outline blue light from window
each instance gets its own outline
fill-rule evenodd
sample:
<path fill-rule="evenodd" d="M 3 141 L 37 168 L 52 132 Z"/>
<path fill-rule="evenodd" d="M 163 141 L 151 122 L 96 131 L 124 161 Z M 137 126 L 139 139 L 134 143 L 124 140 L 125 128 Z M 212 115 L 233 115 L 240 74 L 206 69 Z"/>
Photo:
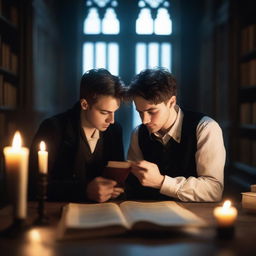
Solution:
<path fill-rule="evenodd" d="M 171 55 L 172 51 L 171 50 L 171 44 L 169 43 L 162 43 L 161 48 L 161 66 L 167 68 L 171 73 L 171 57 L 172 59 Z"/>
<path fill-rule="evenodd" d="M 93 43 L 87 42 L 89 43 L 84 43 L 83 46 L 83 73 L 84 73 L 88 70 L 92 69 L 94 66 L 94 47 Z"/>
<path fill-rule="evenodd" d="M 114 75 L 118 75 L 119 73 L 118 66 L 119 68 L 119 48 L 117 43 L 109 43 L 108 46 L 108 70 Z"/>
<path fill-rule="evenodd" d="M 96 50 L 95 63 L 95 67 L 98 68 L 106 68 L 106 43 L 104 42 L 96 42 L 95 47 L 96 45 Z"/>
<path fill-rule="evenodd" d="M 151 42 L 153 43 L 149 43 L 148 48 L 148 54 L 149 58 L 148 63 L 148 67 L 152 68 L 158 66 L 159 66 L 159 43 Z"/>
<path fill-rule="evenodd" d="M 136 68 L 136 74 L 139 73 L 139 72 L 147 67 L 146 58 L 147 55 L 146 50 L 146 44 L 144 43 L 137 43 L 136 46 L 136 66 L 135 64 Z"/>
<path fill-rule="evenodd" d="M 88 14 L 88 15 L 84 21 L 84 33 L 87 34 L 99 34 L 101 31 L 101 23 L 98 12 L 96 8 L 90 8 Z"/>

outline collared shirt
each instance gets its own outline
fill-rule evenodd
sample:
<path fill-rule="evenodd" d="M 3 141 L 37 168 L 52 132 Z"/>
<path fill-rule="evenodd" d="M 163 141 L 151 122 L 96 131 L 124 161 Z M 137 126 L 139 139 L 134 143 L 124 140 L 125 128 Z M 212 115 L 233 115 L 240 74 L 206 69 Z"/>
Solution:
<path fill-rule="evenodd" d="M 86 134 L 86 130 L 87 129 L 83 128 L 85 135 L 91 151 L 91 153 L 93 153 L 96 147 L 98 141 L 100 137 L 100 135 L 99 130 L 95 129 L 95 130 L 92 134 L 91 136 L 88 136 L 87 132 Z"/>
<path fill-rule="evenodd" d="M 217 122 L 207 116 L 204 116 L 197 125 L 196 133 L 197 139 L 197 150 L 195 156 L 197 173 L 198 177 L 192 177 L 186 178 L 181 176 L 177 177 L 164 176 L 164 180 L 160 189 L 160 193 L 164 195 L 179 199 L 182 201 L 196 201 L 200 202 L 207 201 L 209 202 L 221 200 L 223 189 L 223 177 L 226 154 L 223 140 L 222 131 Z M 167 143 L 171 137 L 179 143 L 180 143 L 183 118 L 184 114 L 180 108 L 176 105 L 177 117 L 172 127 L 168 132 L 168 133 L 162 136 L 158 133 L 153 134 L 164 144 Z M 138 127 L 136 127 L 132 134 L 128 155 L 128 160 L 135 161 L 143 160 L 143 155 L 138 143 Z"/>

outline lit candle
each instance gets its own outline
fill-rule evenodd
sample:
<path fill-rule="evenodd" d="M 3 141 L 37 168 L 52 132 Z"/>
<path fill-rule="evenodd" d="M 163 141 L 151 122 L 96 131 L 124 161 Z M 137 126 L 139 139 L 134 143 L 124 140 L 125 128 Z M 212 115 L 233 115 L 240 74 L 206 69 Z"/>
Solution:
<path fill-rule="evenodd" d="M 46 146 L 44 141 L 41 141 L 40 146 L 40 151 L 38 151 L 38 152 L 39 173 L 46 174 L 47 174 L 48 166 L 48 152 L 46 150 Z"/>
<path fill-rule="evenodd" d="M 29 148 L 22 147 L 22 143 L 20 133 L 16 132 L 13 139 L 12 147 L 5 147 L 4 149 L 5 163 L 7 179 L 8 192 L 11 202 L 13 205 L 13 213 L 15 219 L 25 219 L 27 211 L 27 186 L 28 166 L 28 162 Z"/>
<path fill-rule="evenodd" d="M 227 200 L 226 200 L 223 205 L 222 207 L 216 207 L 213 212 L 219 227 L 232 227 L 237 217 L 237 210 L 235 207 L 231 206 L 231 201 Z"/>

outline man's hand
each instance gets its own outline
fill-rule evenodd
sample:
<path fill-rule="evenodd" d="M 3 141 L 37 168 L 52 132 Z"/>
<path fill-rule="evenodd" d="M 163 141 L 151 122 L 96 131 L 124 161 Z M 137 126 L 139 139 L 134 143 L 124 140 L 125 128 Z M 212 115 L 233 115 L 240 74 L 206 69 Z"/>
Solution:
<path fill-rule="evenodd" d="M 104 202 L 112 198 L 116 198 L 117 197 L 122 193 L 125 191 L 121 188 L 117 187 L 114 186 L 117 184 L 116 181 L 108 179 L 102 177 L 98 177 L 94 179 L 87 185 L 86 192 L 87 198 L 93 201 L 100 202 L 98 203 Z"/>
<path fill-rule="evenodd" d="M 163 174 L 162 176 L 157 165 L 153 163 L 143 160 L 142 161 L 134 162 L 132 162 L 132 168 L 131 172 L 135 175 L 143 186 L 155 188 L 160 189 L 164 179 L 164 178 Z"/>

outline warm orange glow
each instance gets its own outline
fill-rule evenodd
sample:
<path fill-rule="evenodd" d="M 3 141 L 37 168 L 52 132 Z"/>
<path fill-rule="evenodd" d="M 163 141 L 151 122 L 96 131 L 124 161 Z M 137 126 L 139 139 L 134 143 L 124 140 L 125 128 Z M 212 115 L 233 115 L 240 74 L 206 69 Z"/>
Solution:
<path fill-rule="evenodd" d="M 41 240 L 41 235 L 39 231 L 36 229 L 32 229 L 29 233 L 29 237 L 32 242 L 41 242 L 42 238 Z"/>
<path fill-rule="evenodd" d="M 19 131 L 16 131 L 13 139 L 12 148 L 15 150 L 19 150 L 21 147 L 22 142 L 21 140 L 21 136 Z"/>
<path fill-rule="evenodd" d="M 45 151 L 46 149 L 46 145 L 44 141 L 41 141 L 40 144 L 40 151 Z"/>

